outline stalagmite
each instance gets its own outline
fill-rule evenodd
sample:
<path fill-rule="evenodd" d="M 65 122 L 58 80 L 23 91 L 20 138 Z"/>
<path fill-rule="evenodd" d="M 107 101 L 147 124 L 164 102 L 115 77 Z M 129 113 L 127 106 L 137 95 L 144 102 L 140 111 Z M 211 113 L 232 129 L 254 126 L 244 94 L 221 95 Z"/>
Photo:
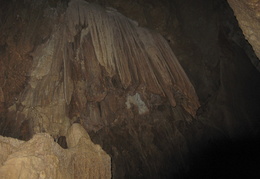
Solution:
<path fill-rule="evenodd" d="M 61 148 L 53 139 L 49 134 L 43 133 L 36 134 L 32 139 L 26 142 L 15 139 L 0 136 L 0 178 L 3 179 L 41 179 L 48 178 L 59 179 L 94 178 L 111 179 L 111 158 L 103 151 L 99 145 L 95 145 L 90 139 L 87 133 L 82 126 L 78 124 L 75 124 L 71 126 L 67 135 L 69 144 L 74 144 L 72 145 L 68 145 L 68 149 Z M 76 137 L 77 142 L 73 141 Z"/>

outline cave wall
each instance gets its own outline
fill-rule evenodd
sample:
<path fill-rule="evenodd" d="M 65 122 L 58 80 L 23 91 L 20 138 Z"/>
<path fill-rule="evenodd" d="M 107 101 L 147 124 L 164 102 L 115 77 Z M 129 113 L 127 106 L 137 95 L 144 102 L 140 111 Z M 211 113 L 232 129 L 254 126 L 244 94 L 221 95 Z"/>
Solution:
<path fill-rule="evenodd" d="M 124 14 L 138 21 L 143 25 L 156 30 L 163 34 L 173 49 L 177 57 L 194 85 L 202 106 L 198 112 L 199 121 L 193 121 L 190 125 L 184 122 L 169 124 L 167 121 L 165 126 L 161 128 L 160 140 L 168 138 L 161 131 L 169 131 L 168 127 L 173 126 L 177 128 L 185 139 L 186 146 L 188 146 L 188 153 L 197 153 L 200 147 L 207 145 L 211 146 L 214 141 L 223 140 L 251 140 L 250 137 L 255 136 L 259 134 L 259 98 L 259 73 L 252 62 L 258 60 L 252 49 L 250 44 L 245 40 L 242 32 L 238 25 L 233 13 L 226 1 L 186 1 L 175 1 L 162 3 L 142 1 L 143 2 L 112 1 L 106 5 L 110 5 L 118 9 Z M 167 165 L 162 165 L 165 173 L 170 173 L 171 169 L 167 171 Z M 161 163 L 173 163 L 177 160 L 165 160 Z M 172 143 L 180 145 L 170 140 L 168 144 Z M 219 171 L 219 175 L 226 175 L 220 171 Z"/>
<path fill-rule="evenodd" d="M 96 0 L 94 1 L 104 7 L 111 6 L 124 15 L 136 21 L 139 25 L 156 31 L 163 35 L 168 42 L 197 92 L 201 106 L 197 113 L 196 117 L 192 117 L 180 106 L 172 107 L 167 98 L 152 94 L 141 93 L 141 100 L 148 104 L 149 112 L 143 115 L 139 113 L 139 107 L 131 103 L 129 110 L 125 103 L 126 93 L 121 87 L 117 77 L 113 81 L 115 90 L 109 93 L 104 100 L 97 103 L 89 102 L 86 112 L 78 112 L 76 96 L 72 96 L 72 103 L 68 106 L 70 122 L 79 122 L 86 128 L 94 142 L 99 144 L 112 157 L 112 172 L 114 178 L 169 178 L 173 176 L 181 178 L 188 174 L 190 161 L 202 148 L 222 140 L 235 140 L 259 135 L 259 93 L 260 75 L 251 61 L 257 58 L 249 44 L 245 39 L 227 2 L 222 0 L 214 1 L 199 0 L 195 2 L 191 0 L 179 1 L 126 1 L 112 0 L 106 1 Z M 0 64 L 0 108 L 1 122 L 0 129 L 2 135 L 28 140 L 33 135 L 32 122 L 24 118 L 19 112 L 23 110 L 22 106 L 17 104 L 23 91 L 30 80 L 28 76 L 34 60 L 32 54 L 40 44 L 44 44 L 50 37 L 55 28 L 51 25 L 59 23 L 59 17 L 66 11 L 68 4 L 63 1 L 35 1 L 36 3 L 29 1 L 13 2 L 8 3 L 2 1 L 1 12 Z M 10 107 L 15 105 L 17 113 L 10 112 Z M 129 101 L 140 100 L 137 95 Z"/>
<path fill-rule="evenodd" d="M 228 2 L 231 7 L 234 11 L 234 13 L 242 30 L 245 37 L 249 42 L 252 46 L 256 55 L 257 55 L 258 59 L 260 58 L 260 54 L 259 45 L 260 47 L 259 40 L 260 36 L 259 32 L 260 26 L 259 20 L 260 16 L 260 2 L 257 0 L 239 1 L 229 0 Z M 256 66 L 256 67 L 259 71 L 260 70 L 259 65 L 259 61 L 255 60 L 251 62 Z"/>

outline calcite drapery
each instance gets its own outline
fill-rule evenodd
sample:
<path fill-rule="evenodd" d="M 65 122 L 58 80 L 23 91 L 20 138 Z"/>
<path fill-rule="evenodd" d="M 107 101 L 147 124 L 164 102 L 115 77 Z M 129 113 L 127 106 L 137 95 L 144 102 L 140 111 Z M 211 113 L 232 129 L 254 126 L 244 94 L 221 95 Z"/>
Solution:
<path fill-rule="evenodd" d="M 78 108 L 85 110 L 86 101 L 100 102 L 107 96 L 107 91 L 111 88 L 111 84 L 124 90 L 129 93 L 135 93 L 139 91 L 144 91 L 167 97 L 172 106 L 180 105 L 184 107 L 191 115 L 195 116 L 199 103 L 196 93 L 188 78 L 165 39 L 159 34 L 144 28 L 138 27 L 137 23 L 125 17 L 112 8 L 104 9 L 97 5 L 80 0 L 76 0 L 70 2 L 65 14 L 58 19 L 59 23 L 54 26 L 51 36 L 46 42 L 38 46 L 32 54 L 33 58 L 33 65 L 30 77 L 29 84 L 21 95 L 19 102 L 24 108 L 18 112 L 20 116 L 25 116 L 33 121 L 33 129 L 34 133 L 42 132 L 46 131 L 55 137 L 64 135 L 71 122 L 68 116 L 68 110 L 72 97 L 76 98 Z M 16 106 L 12 106 L 9 111 L 17 110 Z"/>

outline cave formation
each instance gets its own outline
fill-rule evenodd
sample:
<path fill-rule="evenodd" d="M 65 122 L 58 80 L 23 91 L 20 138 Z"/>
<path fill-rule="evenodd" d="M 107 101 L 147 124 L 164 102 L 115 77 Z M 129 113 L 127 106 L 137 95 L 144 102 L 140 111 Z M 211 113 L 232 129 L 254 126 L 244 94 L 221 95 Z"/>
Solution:
<path fill-rule="evenodd" d="M 26 178 L 42 178 L 46 177 L 67 178 L 86 178 L 90 177 L 113 178 L 190 178 L 260 177 L 260 173 L 257 168 L 260 158 L 258 145 L 259 141 L 260 78 L 258 52 L 257 30 L 238 24 L 233 11 L 226 0 L 172 0 L 154 1 L 142 0 L 138 1 L 122 0 L 91 0 L 87 2 L 83 0 L 62 1 L 58 0 L 28 0 L 7 2 L 2 0 L 0 10 L 0 135 L 5 136 L 0 138 L 0 176 L 4 179 L 6 173 L 16 167 L 7 167 L 21 161 L 18 156 L 25 157 L 22 161 L 31 166 L 20 175 Z M 11 176 L 15 179 L 19 164 Z M 40 161 L 29 157 L 40 155 Z M 255 3 L 259 5 L 258 1 L 252 1 L 251 6 Z M 48 155 L 42 155 L 46 149 Z M 57 166 L 52 168 L 47 165 Z"/>

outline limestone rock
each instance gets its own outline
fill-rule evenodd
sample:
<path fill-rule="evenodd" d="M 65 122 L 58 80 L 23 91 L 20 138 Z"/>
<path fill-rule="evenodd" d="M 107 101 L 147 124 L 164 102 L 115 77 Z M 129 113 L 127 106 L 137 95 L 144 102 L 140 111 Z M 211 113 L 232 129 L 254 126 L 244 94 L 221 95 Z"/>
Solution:
<path fill-rule="evenodd" d="M 26 142 L 11 138 L 2 137 L 0 136 L 0 178 L 5 179 L 36 179 L 53 178 L 57 179 L 90 178 L 111 178 L 111 164 L 110 157 L 102 150 L 100 146 L 92 143 L 86 132 L 79 124 L 74 124 L 67 136 L 77 136 L 78 142 L 74 144 L 72 148 L 64 149 L 57 144 L 49 134 L 43 133 L 36 134 L 32 139 Z M 70 144 L 73 138 L 69 138 Z M 74 129 L 77 129 L 81 132 L 78 132 Z"/>
<path fill-rule="evenodd" d="M 68 130 L 67 137 L 66 135 L 67 143 L 68 147 L 71 148 L 76 146 L 79 142 L 81 138 L 85 138 L 86 140 L 90 140 L 90 138 L 88 134 L 84 128 L 79 124 L 76 123 L 72 125 Z"/>
<path fill-rule="evenodd" d="M 234 0 L 228 0 L 229 3 L 233 10 L 241 28 L 246 38 L 252 46 L 255 52 L 259 59 L 260 59 L 260 1 L 258 0 L 238 0 L 240 1 Z"/>
<path fill-rule="evenodd" d="M 28 83 L 20 94 L 17 104 L 21 106 L 20 110 L 9 107 L 9 114 L 16 114 L 17 121 L 29 120 L 31 123 L 32 133 L 37 133 L 46 132 L 54 136 L 64 136 L 71 122 L 71 118 L 77 116 L 68 116 L 70 108 L 76 103 L 75 109 L 80 114 L 89 110 L 88 116 L 91 120 L 96 131 L 101 128 L 101 121 L 99 113 L 100 109 L 96 103 L 102 102 L 110 91 L 125 89 L 125 97 L 130 93 L 139 92 L 157 94 L 168 99 L 169 103 L 174 107 L 181 106 L 194 117 L 200 104 L 194 88 L 170 47 L 166 40 L 159 34 L 153 31 L 140 27 L 132 20 L 124 16 L 115 10 L 107 9 L 101 7 L 94 3 L 88 3 L 82 0 L 70 2 L 63 15 L 58 16 L 56 25 L 52 27 L 52 31 L 48 38 L 34 49 L 30 54 L 33 57 L 31 71 L 28 76 Z M 149 110 L 148 108 L 138 113 L 144 113 Z"/>
<path fill-rule="evenodd" d="M 128 18 L 111 8 L 104 8 L 94 3 L 89 3 L 83 0 L 69 1 L 68 6 L 53 8 L 43 6 L 42 2 L 27 1 L 30 6 L 23 13 L 23 5 L 17 9 L 17 17 L 10 16 L 6 22 L 18 21 L 12 25 L 4 22 L 1 29 L 9 31 L 10 26 L 15 29 L 5 36 L 1 34 L 1 44 L 7 44 L 0 46 L 2 50 L 1 57 L 0 88 L 0 111 L 6 112 L 7 118 L 15 121 L 9 126 L 16 126 L 17 130 L 12 130 L 13 135 L 30 136 L 32 134 L 45 132 L 50 134 L 56 138 L 60 136 L 65 136 L 68 129 L 74 118 L 79 118 L 88 124 L 87 128 L 96 131 L 100 130 L 106 123 L 105 116 L 101 116 L 100 103 L 111 93 L 120 93 L 124 90 L 120 97 L 124 96 L 121 108 L 127 109 L 126 101 L 128 100 L 127 96 L 132 96 L 140 93 L 140 98 L 144 101 L 142 110 L 138 114 L 144 114 L 150 110 L 146 101 L 142 99 L 145 93 L 159 95 L 167 100 L 173 107 L 181 106 L 194 117 L 200 104 L 194 88 L 170 47 L 168 43 L 159 33 L 139 26 L 136 22 Z M 19 134 L 21 125 L 24 129 L 24 134 Z M 111 104 L 106 104 L 102 109 L 109 108 Z M 2 110 L 5 105 L 8 111 Z M 36 20 L 34 14 L 38 10 Z M 19 35 L 19 39 L 11 38 Z M 132 109 L 137 105 L 130 105 Z M 26 19 L 32 16 L 32 20 Z M 31 13 L 30 8 L 34 9 Z"/>

